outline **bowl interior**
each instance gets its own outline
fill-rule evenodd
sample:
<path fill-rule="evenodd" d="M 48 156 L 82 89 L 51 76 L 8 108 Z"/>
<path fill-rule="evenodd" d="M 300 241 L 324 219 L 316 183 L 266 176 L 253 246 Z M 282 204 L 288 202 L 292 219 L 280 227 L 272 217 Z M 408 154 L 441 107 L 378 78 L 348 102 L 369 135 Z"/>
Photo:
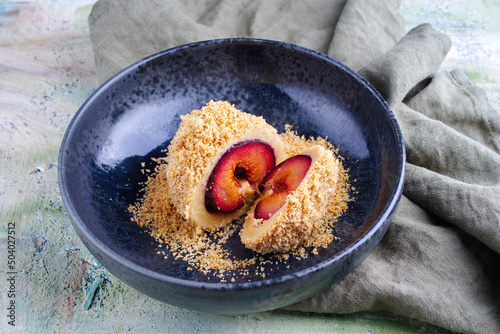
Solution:
<path fill-rule="evenodd" d="M 91 236 L 90 243 L 101 243 L 127 263 L 170 277 L 196 282 L 215 283 L 219 278 L 187 270 L 186 262 L 173 260 L 157 253 L 158 244 L 148 233 L 131 221 L 127 209 L 140 195 L 141 183 L 148 177 L 141 172 L 143 162 L 150 169 L 155 169 L 151 157 L 161 157 L 180 124 L 180 116 L 204 105 L 211 100 L 226 100 L 242 111 L 262 116 L 281 133 L 288 123 L 301 135 L 327 137 L 339 150 L 356 191 L 347 211 L 336 224 L 336 234 L 341 238 L 326 249 L 320 249 L 319 254 L 300 261 L 292 258 L 286 263 L 265 265 L 266 278 L 257 275 L 227 276 L 235 279 L 233 284 L 271 279 L 298 273 L 305 269 L 332 262 L 344 252 L 362 242 L 368 232 L 383 226 L 381 219 L 394 204 L 402 181 L 404 152 L 397 124 L 386 103 L 365 81 L 341 64 L 315 52 L 295 46 L 277 42 L 241 39 L 209 41 L 180 47 L 157 54 L 129 67 L 111 79 L 94 93 L 81 108 L 68 128 L 61 150 L 60 168 L 63 196 L 75 228 Z M 235 237 L 226 245 L 238 259 L 252 255 Z"/>

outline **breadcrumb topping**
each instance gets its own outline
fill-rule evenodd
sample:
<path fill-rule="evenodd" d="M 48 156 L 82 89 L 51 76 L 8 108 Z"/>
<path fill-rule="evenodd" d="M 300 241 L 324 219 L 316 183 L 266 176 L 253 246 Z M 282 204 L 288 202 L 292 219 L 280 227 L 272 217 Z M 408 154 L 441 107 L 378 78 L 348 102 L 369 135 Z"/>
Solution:
<path fill-rule="evenodd" d="M 219 101 L 217 102 L 211 101 L 199 110 L 194 110 L 189 114 L 181 116 L 182 121 L 176 134 L 168 147 L 168 153 L 165 161 L 168 166 L 162 171 L 166 176 L 166 186 L 170 193 L 170 201 L 181 215 L 188 220 L 192 220 L 205 229 L 214 231 L 226 225 L 245 214 L 251 203 L 231 214 L 210 214 L 205 210 L 204 201 L 206 184 L 211 172 L 221 155 L 237 142 L 247 139 L 260 139 L 267 143 L 273 148 L 277 162 L 284 158 L 283 145 L 276 129 L 269 125 L 263 118 L 239 111 L 232 105 L 226 102 Z"/>
<path fill-rule="evenodd" d="M 318 254 L 318 248 L 325 248 L 336 239 L 334 232 L 334 224 L 337 218 L 347 210 L 348 202 L 352 200 L 349 195 L 351 189 L 348 172 L 344 168 L 337 149 L 324 138 L 306 138 L 299 136 L 289 125 L 281 135 L 262 118 L 241 112 L 228 103 L 211 101 L 206 106 L 181 117 L 182 122 L 168 149 L 166 156 L 156 159 L 157 168 L 150 172 L 142 190 L 142 197 L 128 208 L 132 215 L 131 220 L 147 230 L 160 244 L 158 251 L 163 255 L 187 262 L 191 270 L 197 270 L 205 274 L 217 274 L 222 280 L 226 272 L 238 271 L 239 275 L 256 275 L 266 277 L 262 267 L 266 261 L 259 253 L 273 253 L 277 262 L 286 262 L 291 256 L 300 259 Z M 204 189 L 207 176 L 224 150 L 235 142 L 246 138 L 257 132 L 271 141 L 279 156 L 277 163 L 289 157 L 314 150 L 315 160 L 302 183 L 292 195 L 287 198 L 287 204 L 271 217 L 275 226 L 246 246 L 257 252 L 251 258 L 237 259 L 224 247 L 229 238 L 239 233 L 244 219 L 251 224 L 258 225 L 262 223 L 252 219 L 252 209 L 246 217 L 249 206 L 233 216 L 223 217 L 224 222 L 212 225 L 200 224 L 193 216 L 208 215 L 201 202 L 204 212 L 200 212 L 200 195 Z M 251 265 L 262 265 L 254 272 L 247 269 Z M 213 216 L 209 224 L 222 218 Z"/>
<path fill-rule="evenodd" d="M 254 212 L 258 199 L 246 217 L 241 233 L 241 239 L 245 246 L 261 254 L 272 253 L 279 253 L 293 251 L 300 247 L 327 247 L 334 238 L 332 230 L 332 222 L 347 209 L 346 194 L 342 188 L 337 187 L 340 172 L 339 163 L 335 158 L 333 152 L 320 145 L 314 145 L 314 141 L 305 141 L 311 146 L 298 152 L 312 157 L 311 167 L 297 189 L 292 193 L 288 195 L 283 206 L 267 220 L 255 219 Z"/>

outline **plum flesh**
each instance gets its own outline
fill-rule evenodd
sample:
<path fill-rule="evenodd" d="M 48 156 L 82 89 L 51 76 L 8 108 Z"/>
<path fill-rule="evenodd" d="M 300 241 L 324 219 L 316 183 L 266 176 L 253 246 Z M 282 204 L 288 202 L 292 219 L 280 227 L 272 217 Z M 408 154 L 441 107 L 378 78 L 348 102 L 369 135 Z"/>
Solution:
<path fill-rule="evenodd" d="M 311 165 L 312 160 L 310 156 L 306 155 L 296 155 L 284 161 L 274 168 L 266 177 L 262 185 L 263 189 L 261 198 L 255 208 L 255 219 L 268 219 L 284 205 L 287 196 L 296 190 L 306 175 Z"/>
<path fill-rule="evenodd" d="M 276 162 L 275 154 L 273 149 L 270 145 L 263 141 L 255 139 L 256 140 L 245 140 L 238 143 L 229 148 L 220 158 L 209 176 L 205 192 L 205 207 L 208 212 L 213 213 L 231 213 L 241 208 L 245 203 L 245 199 L 254 197 L 263 181 L 275 166 Z"/>

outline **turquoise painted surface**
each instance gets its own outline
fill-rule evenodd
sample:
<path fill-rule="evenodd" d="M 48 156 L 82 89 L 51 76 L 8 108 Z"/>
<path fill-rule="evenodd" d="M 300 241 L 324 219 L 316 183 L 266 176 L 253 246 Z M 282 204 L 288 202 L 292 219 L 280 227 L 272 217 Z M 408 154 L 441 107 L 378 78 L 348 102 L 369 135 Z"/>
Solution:
<path fill-rule="evenodd" d="M 444 330 L 421 322 L 388 314 L 325 315 L 278 311 L 236 316 L 209 315 L 188 311 L 160 303 L 134 291 L 106 271 L 83 246 L 70 225 L 58 191 L 56 167 L 59 145 L 67 125 L 78 108 L 97 86 L 86 20 L 94 0 L 26 1 L 11 1 L 0 2 L 0 171 L 0 233 L 2 254 L 0 258 L 1 281 L 5 282 L 11 271 L 15 273 L 14 298 L 9 297 L 10 284 L 1 284 L 0 333 L 126 333 L 209 332 L 275 333 L 279 332 L 308 333 L 318 332 L 341 333 L 449 333 Z M 499 1 L 403 1 L 401 9 L 409 28 L 428 21 L 453 39 L 453 49 L 443 65 L 443 69 L 460 68 L 466 72 L 474 83 L 484 88 L 496 109 L 500 106 L 499 22 L 495 19 L 500 10 Z M 12 269 L 7 265 L 8 234 L 15 230 L 15 263 Z M 8 325 L 7 308 L 13 299 L 15 303 L 15 327 Z"/>

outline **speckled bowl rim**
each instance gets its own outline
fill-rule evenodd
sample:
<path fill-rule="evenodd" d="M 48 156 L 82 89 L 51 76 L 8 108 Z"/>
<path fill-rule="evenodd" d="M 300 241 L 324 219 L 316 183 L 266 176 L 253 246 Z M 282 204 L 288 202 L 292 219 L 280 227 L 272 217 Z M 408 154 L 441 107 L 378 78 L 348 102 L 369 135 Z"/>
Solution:
<path fill-rule="evenodd" d="M 382 228 L 388 229 L 390 222 L 388 222 L 396 209 L 402 194 L 404 184 L 406 153 L 402 134 L 394 114 L 385 100 L 377 90 L 365 79 L 344 64 L 324 54 L 304 47 L 289 43 L 265 39 L 247 38 L 223 38 L 196 42 L 178 46 L 151 55 L 125 68 L 114 75 L 94 91 L 82 105 L 76 113 L 69 124 L 62 140 L 58 163 L 58 169 L 60 193 L 73 226 L 90 242 L 101 252 L 105 254 L 114 261 L 121 264 L 130 270 L 152 279 L 170 284 L 191 288 L 215 291 L 246 290 L 259 289 L 263 287 L 268 287 L 299 278 L 305 277 L 322 270 L 348 256 L 361 245 L 366 243 L 376 233 Z M 400 168 L 397 186 L 391 194 L 391 201 L 387 204 L 382 213 L 369 230 L 352 244 L 335 256 L 303 270 L 277 278 L 266 279 L 258 281 L 240 283 L 220 282 L 200 282 L 181 279 L 152 271 L 126 259 L 108 247 L 91 232 L 80 218 L 74 208 L 66 186 L 64 168 L 64 152 L 67 141 L 71 134 L 74 125 L 82 115 L 90 103 L 106 88 L 113 85 L 138 67 L 154 59 L 170 53 L 174 53 L 183 50 L 217 44 L 229 44 L 242 42 L 249 43 L 265 44 L 288 49 L 297 52 L 305 53 L 338 67 L 349 74 L 360 83 L 378 99 L 388 114 L 394 134 L 398 142 L 398 164 Z M 387 232 L 383 231 L 382 236 Z M 368 252 L 363 257 L 367 256 Z"/>

